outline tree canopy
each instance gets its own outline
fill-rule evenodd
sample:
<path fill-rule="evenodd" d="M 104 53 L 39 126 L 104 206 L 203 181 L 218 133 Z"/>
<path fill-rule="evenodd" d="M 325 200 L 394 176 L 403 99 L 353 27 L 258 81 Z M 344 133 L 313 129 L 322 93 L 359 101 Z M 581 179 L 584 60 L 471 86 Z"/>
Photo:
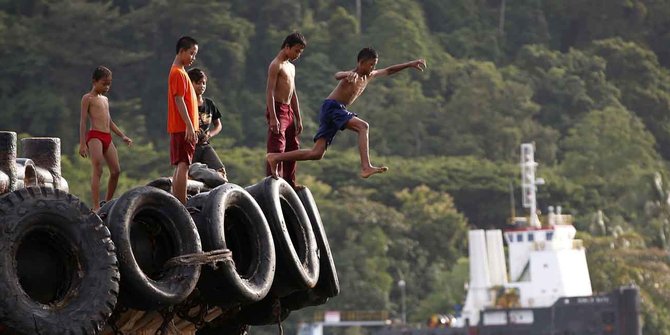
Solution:
<path fill-rule="evenodd" d="M 63 172 L 74 194 L 89 200 L 89 163 L 77 155 L 80 97 L 91 88 L 91 73 L 98 64 L 109 67 L 115 76 L 109 96 L 112 118 L 136 143 L 132 148 L 118 147 L 123 172 L 117 194 L 171 172 L 166 131 L 166 82 L 177 39 L 184 34 L 196 37 L 201 47 L 195 64 L 209 75 L 207 92 L 222 112 L 223 131 L 211 141 L 227 167 L 231 182 L 245 186 L 263 179 L 266 132 L 264 91 L 268 65 L 286 35 L 298 29 L 309 41 L 303 56 L 296 61 L 296 82 L 305 129 L 302 135 L 303 147 L 310 147 L 321 102 L 335 86 L 334 72 L 355 68 L 358 49 L 371 45 L 380 52 L 378 68 L 423 57 L 429 65 L 425 72 L 409 70 L 375 81 L 350 109 L 370 123 L 372 160 L 391 166 L 389 173 L 366 180 L 357 179 L 358 159 L 355 136 L 346 132 L 338 135 L 323 161 L 299 163 L 298 181 L 309 186 L 317 198 L 342 284 L 342 294 L 320 309 L 385 309 L 399 315 L 399 279 L 407 283 L 408 320 L 423 322 L 429 313 L 446 312 L 462 302 L 467 271 L 465 236 L 468 228 L 504 227 L 512 211 L 524 212 L 519 204 L 510 203 L 510 195 L 519 195 L 519 143 L 535 142 L 539 173 L 547 182 L 539 188 L 539 209 L 558 204 L 576 217 L 576 225 L 586 241 L 594 287 L 599 292 L 632 282 L 642 286 L 645 334 L 670 334 L 670 296 L 667 288 L 670 217 L 666 185 L 670 155 L 670 3 L 646 0 L 362 0 L 358 1 L 208 0 L 90 0 L 0 0 L 0 103 L 0 128 L 29 136 L 56 136 L 62 138 Z M 312 309 L 307 309 L 288 320 L 307 319 Z M 606 219 L 593 223 L 598 212 Z"/>

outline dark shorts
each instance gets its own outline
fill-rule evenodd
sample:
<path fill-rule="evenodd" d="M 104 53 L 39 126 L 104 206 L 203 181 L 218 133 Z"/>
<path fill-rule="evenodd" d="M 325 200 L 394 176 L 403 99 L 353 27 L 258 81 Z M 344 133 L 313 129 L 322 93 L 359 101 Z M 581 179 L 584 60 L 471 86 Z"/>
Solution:
<path fill-rule="evenodd" d="M 327 145 L 330 145 L 337 131 L 346 129 L 346 124 L 354 117 L 358 115 L 348 111 L 344 105 L 335 100 L 327 99 L 322 105 L 319 116 L 319 128 L 314 138 L 315 143 L 318 139 L 322 138 L 326 139 Z"/>
<path fill-rule="evenodd" d="M 213 147 L 208 143 L 202 144 L 198 143 L 195 147 L 195 152 L 193 158 L 193 162 L 197 162 L 205 164 L 209 168 L 216 170 L 221 170 L 224 166 Z"/>
<path fill-rule="evenodd" d="M 97 139 L 101 141 L 102 145 L 103 153 L 105 153 L 108 149 L 112 141 L 112 137 L 110 133 L 108 133 L 96 130 L 90 130 L 87 132 L 86 139 L 86 143 L 88 146 L 88 142 L 92 139 Z"/>
<path fill-rule="evenodd" d="M 195 144 L 188 143 L 185 139 L 185 132 L 180 132 L 176 133 L 170 133 L 170 155 L 171 165 L 177 165 L 181 162 L 185 162 L 189 165 L 192 163 L 195 149 Z"/>

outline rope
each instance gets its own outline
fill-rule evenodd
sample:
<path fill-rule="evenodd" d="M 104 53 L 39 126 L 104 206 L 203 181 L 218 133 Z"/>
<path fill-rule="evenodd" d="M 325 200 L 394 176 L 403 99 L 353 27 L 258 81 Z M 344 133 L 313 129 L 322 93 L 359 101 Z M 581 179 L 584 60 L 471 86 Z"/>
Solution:
<path fill-rule="evenodd" d="M 206 252 L 181 255 L 172 258 L 165 263 L 164 268 L 167 269 L 178 266 L 208 265 L 215 270 L 218 269 L 217 263 L 227 261 L 232 261 L 232 252 L 228 249 L 220 249 Z"/>

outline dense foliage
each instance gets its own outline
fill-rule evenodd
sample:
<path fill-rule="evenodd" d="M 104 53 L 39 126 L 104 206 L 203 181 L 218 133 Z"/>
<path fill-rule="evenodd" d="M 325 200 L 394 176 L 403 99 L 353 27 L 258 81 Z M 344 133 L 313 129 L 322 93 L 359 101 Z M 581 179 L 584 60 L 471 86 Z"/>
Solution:
<path fill-rule="evenodd" d="M 407 71 L 375 82 L 351 109 L 370 122 L 373 162 L 389 164 L 391 172 L 365 180 L 357 178 L 358 158 L 353 134 L 339 134 L 323 161 L 299 164 L 299 181 L 308 185 L 316 195 L 331 242 L 343 289 L 342 294 L 321 308 L 400 311 L 399 279 L 407 281 L 408 321 L 421 322 L 431 313 L 449 311 L 462 300 L 467 271 L 465 238 L 468 227 L 502 227 L 510 213 L 510 190 L 519 195 L 518 148 L 521 142 L 535 142 L 540 175 L 548 182 L 539 188 L 540 208 L 558 204 L 576 217 L 576 224 L 587 243 L 594 290 L 605 291 L 632 282 L 642 287 L 645 334 L 670 334 L 670 275 L 667 238 L 670 234 L 670 210 L 665 182 L 670 151 L 670 4 L 664 1 L 644 0 L 314 0 L 229 0 L 225 1 L 125 0 L 97 1 L 73 0 L 0 0 L 0 128 L 34 136 L 58 136 L 63 140 L 63 170 L 74 193 L 88 199 L 89 164 L 77 155 L 80 96 L 90 89 L 90 74 L 97 65 L 106 64 L 114 73 L 114 83 L 109 95 L 113 120 L 137 142 L 132 148 L 119 148 L 123 172 L 118 193 L 171 172 L 167 157 L 166 112 L 166 80 L 177 37 L 188 33 L 201 42 L 196 66 L 204 68 L 210 79 L 207 92 L 223 112 L 224 132 L 213 141 L 226 165 L 232 181 L 243 186 L 262 179 L 265 143 L 264 92 L 267 66 L 277 52 L 284 36 L 297 29 L 308 38 L 308 47 L 297 63 L 297 83 L 305 126 L 302 145 L 310 147 L 320 103 L 335 85 L 334 71 L 354 68 L 356 54 L 362 46 L 373 46 L 380 52 L 380 67 L 424 56 L 429 64 L 426 72 Z M 290 320 L 310 319 L 311 309 L 294 315 Z"/>

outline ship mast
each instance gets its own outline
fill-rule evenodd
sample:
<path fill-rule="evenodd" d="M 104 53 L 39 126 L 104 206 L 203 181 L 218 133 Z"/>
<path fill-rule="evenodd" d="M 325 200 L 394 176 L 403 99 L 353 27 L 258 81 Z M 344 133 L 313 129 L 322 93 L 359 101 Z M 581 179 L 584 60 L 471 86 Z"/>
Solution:
<path fill-rule="evenodd" d="M 536 179 L 535 174 L 536 168 L 538 164 L 534 160 L 534 143 L 521 143 L 521 158 L 520 163 L 521 169 L 522 191 L 522 203 L 524 208 L 529 208 L 530 215 L 529 222 L 529 226 L 538 228 L 541 227 L 540 221 L 537 212 L 536 193 L 538 185 L 544 184 L 544 181 L 541 177 Z"/>

